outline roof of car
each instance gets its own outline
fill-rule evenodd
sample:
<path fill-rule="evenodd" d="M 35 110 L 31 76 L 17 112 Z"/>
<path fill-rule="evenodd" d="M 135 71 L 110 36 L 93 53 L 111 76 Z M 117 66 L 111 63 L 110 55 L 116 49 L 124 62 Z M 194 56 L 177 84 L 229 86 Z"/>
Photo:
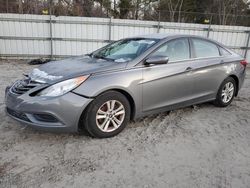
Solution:
<path fill-rule="evenodd" d="M 155 34 L 151 34 L 141 35 L 133 37 L 134 38 L 145 38 L 158 39 L 162 39 L 172 36 L 184 36 L 181 34 L 167 33 L 153 33 Z M 185 36 L 189 36 L 191 35 L 187 35 Z"/>
<path fill-rule="evenodd" d="M 167 33 L 154 33 L 155 34 L 138 35 L 140 36 L 131 37 L 134 38 L 140 38 L 155 39 L 165 39 L 171 37 L 193 37 L 202 39 L 207 40 L 208 40 L 222 46 L 225 46 L 216 41 L 212 39 L 207 38 L 200 36 L 187 34 L 183 34 Z"/>
<path fill-rule="evenodd" d="M 160 40 L 173 37 L 190 37 L 199 38 L 205 40 L 207 40 L 211 42 L 216 43 L 216 44 L 224 47 L 225 49 L 225 45 L 222 44 L 212 39 L 203 37 L 204 36 L 192 35 L 188 34 L 184 34 L 168 33 L 154 33 L 152 34 L 140 35 L 133 37 L 129 37 L 132 38 L 139 38 L 154 39 L 158 39 Z"/>

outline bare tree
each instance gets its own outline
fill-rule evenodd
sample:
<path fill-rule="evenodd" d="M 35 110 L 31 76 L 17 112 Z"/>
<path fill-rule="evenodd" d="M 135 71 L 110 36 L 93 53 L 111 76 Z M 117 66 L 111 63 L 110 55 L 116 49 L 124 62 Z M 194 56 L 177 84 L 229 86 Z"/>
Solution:
<path fill-rule="evenodd" d="M 204 20 L 213 20 L 213 24 L 234 25 L 250 25 L 250 8 L 246 1 L 247 0 L 55 0 L 50 4 L 51 0 L 0 0 L 0 12 L 3 13 L 37 14 L 48 14 L 48 10 L 50 9 L 52 14 L 59 16 L 63 15 L 66 16 L 92 16 L 101 17 L 112 16 L 116 18 L 123 18 L 125 19 L 130 18 L 134 19 L 155 20 L 167 21 L 176 22 L 186 22 L 205 23 Z"/>
<path fill-rule="evenodd" d="M 177 13 L 178 15 L 178 22 L 180 22 L 180 17 L 183 1 L 184 0 L 178 0 L 176 1 L 170 0 L 167 1 L 168 7 L 168 8 L 170 16 L 170 21 L 173 22 L 175 21 L 175 17 Z"/>

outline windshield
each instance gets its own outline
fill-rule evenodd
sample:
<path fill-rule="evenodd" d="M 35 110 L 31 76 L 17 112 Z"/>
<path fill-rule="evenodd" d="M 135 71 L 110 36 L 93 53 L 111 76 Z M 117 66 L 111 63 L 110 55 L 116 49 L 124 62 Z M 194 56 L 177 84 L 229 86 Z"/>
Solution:
<path fill-rule="evenodd" d="M 136 38 L 132 39 L 128 39 L 122 40 L 115 42 L 92 54 L 93 57 L 98 58 L 110 60 L 117 62 L 125 62 L 130 61 L 134 59 L 140 55 L 153 45 L 159 40 L 155 39 L 147 39 L 139 38 Z"/>

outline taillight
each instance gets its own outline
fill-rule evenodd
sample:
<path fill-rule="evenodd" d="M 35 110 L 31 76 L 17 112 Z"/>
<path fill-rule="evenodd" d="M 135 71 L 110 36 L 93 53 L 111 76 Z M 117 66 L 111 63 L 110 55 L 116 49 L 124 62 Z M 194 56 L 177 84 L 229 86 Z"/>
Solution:
<path fill-rule="evenodd" d="M 242 60 L 240 63 L 244 66 L 246 67 L 248 63 L 246 60 Z"/>

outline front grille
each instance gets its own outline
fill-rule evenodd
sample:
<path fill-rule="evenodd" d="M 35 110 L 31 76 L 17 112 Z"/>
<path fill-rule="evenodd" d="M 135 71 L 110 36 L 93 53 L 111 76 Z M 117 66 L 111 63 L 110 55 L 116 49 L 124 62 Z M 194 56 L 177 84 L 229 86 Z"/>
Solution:
<path fill-rule="evenodd" d="M 12 116 L 22 120 L 30 122 L 29 118 L 26 116 L 27 115 L 21 112 L 16 111 L 9 108 L 8 108 L 6 109 L 8 113 Z"/>
<path fill-rule="evenodd" d="M 25 93 L 31 89 L 35 87 L 40 85 L 40 83 L 33 81 L 29 78 L 22 80 L 20 80 L 18 81 L 14 83 L 15 84 L 11 87 L 11 91 L 16 94 L 20 95 Z"/>

